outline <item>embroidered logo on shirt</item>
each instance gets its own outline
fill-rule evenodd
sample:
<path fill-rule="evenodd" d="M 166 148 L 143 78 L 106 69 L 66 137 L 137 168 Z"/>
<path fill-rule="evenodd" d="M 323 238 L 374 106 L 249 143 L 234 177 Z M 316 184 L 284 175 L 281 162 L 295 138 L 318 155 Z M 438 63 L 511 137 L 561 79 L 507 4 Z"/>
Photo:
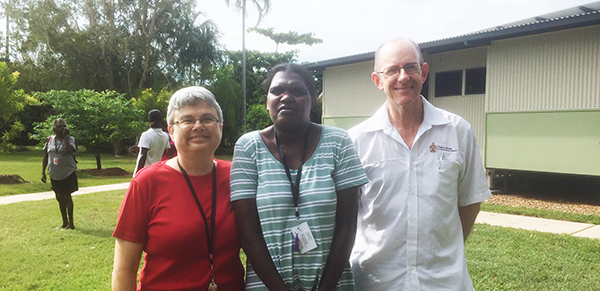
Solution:
<path fill-rule="evenodd" d="M 435 145 L 435 144 L 433 141 L 429 148 L 430 152 L 432 153 L 436 153 L 437 151 L 450 152 L 456 152 L 457 150 L 450 147 L 444 146 Z"/>

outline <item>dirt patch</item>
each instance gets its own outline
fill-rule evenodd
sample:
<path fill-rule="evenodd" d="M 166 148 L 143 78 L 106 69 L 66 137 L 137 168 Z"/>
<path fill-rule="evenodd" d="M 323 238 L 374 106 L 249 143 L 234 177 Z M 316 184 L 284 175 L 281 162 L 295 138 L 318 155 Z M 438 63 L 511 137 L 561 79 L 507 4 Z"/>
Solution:
<path fill-rule="evenodd" d="M 505 205 L 515 207 L 522 207 L 535 208 L 556 211 L 590 215 L 596 215 L 600 216 L 600 177 L 551 174 L 530 174 L 518 173 L 513 175 L 507 180 L 508 186 L 507 188 L 500 186 L 504 191 L 494 191 L 498 193 L 486 201 L 486 203 Z"/>
<path fill-rule="evenodd" d="M 114 168 L 96 169 L 78 169 L 77 172 L 81 172 L 86 173 L 92 176 L 100 177 L 104 177 L 125 176 L 131 176 L 132 174 L 133 173 L 129 172 L 117 167 L 112 167 Z"/>
<path fill-rule="evenodd" d="M 17 184 L 26 183 L 29 181 L 24 180 L 21 176 L 17 175 L 0 175 L 0 184 Z"/>

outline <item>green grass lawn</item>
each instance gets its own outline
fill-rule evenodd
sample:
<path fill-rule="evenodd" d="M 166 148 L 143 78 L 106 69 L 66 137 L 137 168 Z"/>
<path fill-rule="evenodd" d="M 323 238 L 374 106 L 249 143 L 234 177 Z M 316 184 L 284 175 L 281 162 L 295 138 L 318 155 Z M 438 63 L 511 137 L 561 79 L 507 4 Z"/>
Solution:
<path fill-rule="evenodd" d="M 0 272 L 0 290 L 109 290 L 113 259 L 114 241 L 111 235 L 115 225 L 119 207 L 125 191 L 118 190 L 74 196 L 76 229 L 71 231 L 57 228 L 62 223 L 55 199 L 0 205 L 2 216 L 0 223 Z M 600 240 L 521 230 L 476 224 L 466 246 L 467 261 L 476 290 L 600 290 Z"/>
<path fill-rule="evenodd" d="M 15 194 L 19 194 L 49 191 L 51 190 L 50 180 L 46 183 L 41 182 L 43 150 L 30 147 L 28 151 L 16 152 L 0 155 L 0 175 L 19 175 L 30 183 L 7 185 L 0 184 L 0 196 Z M 93 186 L 127 182 L 131 181 L 131 176 L 115 177 L 94 177 L 84 173 L 78 173 L 79 187 Z M 118 167 L 130 172 L 132 172 L 135 165 L 136 157 L 132 155 L 128 155 L 117 157 L 110 155 L 101 155 L 102 168 Z M 81 151 L 76 154 L 78 162 L 78 169 L 96 169 L 96 161 L 92 154 Z"/>
<path fill-rule="evenodd" d="M 43 152 L 40 148 L 29 147 L 29 151 L 16 152 L 0 155 L 0 175 L 19 175 L 30 183 L 7 185 L 0 184 L 0 196 L 40 192 L 47 191 L 51 191 L 50 181 L 45 184 L 41 182 Z M 117 167 L 129 172 L 132 172 L 135 166 L 136 156 L 130 154 L 117 157 L 107 154 L 101 156 L 102 169 Z M 119 177 L 95 177 L 85 173 L 78 173 L 79 187 L 94 186 L 128 182 L 132 179 L 130 175 Z M 78 163 L 78 169 L 96 169 L 96 161 L 93 155 L 80 149 L 76 156 Z M 231 161 L 232 155 L 220 155 L 215 158 Z"/>

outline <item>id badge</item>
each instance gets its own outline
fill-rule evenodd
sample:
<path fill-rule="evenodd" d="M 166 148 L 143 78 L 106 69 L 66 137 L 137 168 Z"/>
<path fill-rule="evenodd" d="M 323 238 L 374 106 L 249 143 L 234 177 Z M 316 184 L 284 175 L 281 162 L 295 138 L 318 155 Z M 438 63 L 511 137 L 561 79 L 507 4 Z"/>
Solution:
<path fill-rule="evenodd" d="M 53 159 L 53 163 L 54 165 L 58 165 L 59 160 L 57 156 L 56 158 Z"/>
<path fill-rule="evenodd" d="M 311 232 L 307 222 L 305 222 L 291 229 L 293 235 L 295 239 L 297 239 L 298 246 L 298 250 L 303 254 L 318 247 L 317 246 L 316 242 Z"/>

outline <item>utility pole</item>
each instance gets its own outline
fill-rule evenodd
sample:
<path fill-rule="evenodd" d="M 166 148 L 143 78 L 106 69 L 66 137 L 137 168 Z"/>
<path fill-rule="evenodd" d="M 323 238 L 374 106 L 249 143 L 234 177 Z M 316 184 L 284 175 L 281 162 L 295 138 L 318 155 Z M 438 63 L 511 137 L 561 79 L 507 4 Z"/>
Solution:
<path fill-rule="evenodd" d="M 242 78 L 243 100 L 243 104 L 242 123 L 243 129 L 245 133 L 247 131 L 246 126 L 246 59 L 245 36 L 246 31 L 245 26 L 246 3 L 246 0 L 242 0 L 242 12 L 243 18 L 242 25 L 243 27 L 242 34 Z"/>
<path fill-rule="evenodd" d="M 9 17 L 10 16 L 6 15 L 6 53 L 5 62 L 8 63 L 10 62 L 9 55 Z"/>

